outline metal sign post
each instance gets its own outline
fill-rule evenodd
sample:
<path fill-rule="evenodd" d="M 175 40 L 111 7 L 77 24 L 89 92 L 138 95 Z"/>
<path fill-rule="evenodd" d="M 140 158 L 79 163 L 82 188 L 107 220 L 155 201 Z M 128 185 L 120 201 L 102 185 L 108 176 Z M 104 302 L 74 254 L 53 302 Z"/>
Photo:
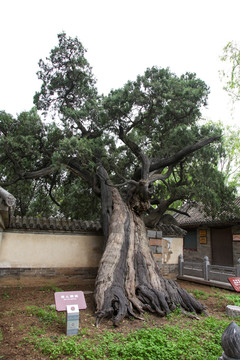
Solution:
<path fill-rule="evenodd" d="M 84 293 L 81 291 L 73 291 L 71 292 L 55 292 L 54 296 L 55 298 L 56 310 L 59 311 L 66 311 L 66 334 L 69 335 L 77 335 L 79 330 L 79 310 L 85 309 L 87 308 L 85 300 Z"/>

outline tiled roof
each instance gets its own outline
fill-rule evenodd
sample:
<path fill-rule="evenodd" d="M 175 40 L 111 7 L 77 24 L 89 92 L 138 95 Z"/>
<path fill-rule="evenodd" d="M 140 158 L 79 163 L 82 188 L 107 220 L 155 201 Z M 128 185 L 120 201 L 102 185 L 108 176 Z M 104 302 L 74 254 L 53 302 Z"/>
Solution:
<path fill-rule="evenodd" d="M 101 231 L 101 225 L 99 221 L 92 221 L 72 220 L 72 221 L 68 219 L 44 218 L 23 217 L 17 216 L 13 216 L 9 227 L 10 229 L 33 230 L 53 230 L 58 231 L 81 232 L 96 232 Z"/>
<path fill-rule="evenodd" d="M 173 224 L 172 224 L 161 224 L 159 227 L 162 232 L 163 236 L 168 236 L 166 235 L 173 236 L 177 236 L 175 235 L 184 236 L 186 233 L 187 232 L 178 226 Z"/>
<path fill-rule="evenodd" d="M 189 216 L 177 213 L 174 216 L 178 223 L 181 227 L 205 224 L 217 224 L 226 224 L 230 222 L 232 223 L 236 223 L 240 222 L 240 218 L 234 217 L 230 220 L 228 221 L 224 221 L 220 219 L 216 218 L 214 220 L 211 216 L 207 216 L 204 212 L 204 206 L 201 204 L 191 204 L 187 203 L 182 206 L 180 210 L 183 212 L 188 213 Z M 239 197 L 235 200 L 235 204 L 240 208 L 240 197 Z"/>
<path fill-rule="evenodd" d="M 52 231 L 82 232 L 101 232 L 102 230 L 100 221 L 90 221 L 76 220 L 49 218 L 38 218 L 28 217 L 12 216 L 11 221 L 9 228 L 13 230 L 23 230 Z M 161 224 L 157 230 L 161 230 L 163 235 L 175 236 L 178 235 L 182 236 L 185 234 L 185 230 L 181 229 L 179 226 L 171 224 Z"/>

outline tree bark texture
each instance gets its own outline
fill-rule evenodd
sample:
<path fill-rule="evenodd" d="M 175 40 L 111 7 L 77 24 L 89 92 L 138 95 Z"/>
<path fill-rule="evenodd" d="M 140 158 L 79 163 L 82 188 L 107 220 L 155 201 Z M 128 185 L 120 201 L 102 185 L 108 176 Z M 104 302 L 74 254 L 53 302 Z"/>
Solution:
<path fill-rule="evenodd" d="M 95 291 L 94 295 L 96 306 L 96 327 L 103 317 L 112 318 L 113 324 L 117 326 L 124 317 L 129 316 L 140 318 L 141 313 L 145 311 L 155 312 L 161 316 L 165 316 L 178 307 L 184 312 L 201 313 L 205 310 L 205 307 L 183 289 L 174 281 L 164 279 L 161 275 L 157 264 L 156 264 L 149 246 L 144 222 L 142 217 L 138 215 L 125 204 L 116 188 L 112 188 L 113 211 L 111 217 L 108 241 L 102 258 L 100 264 L 95 286 Z"/>

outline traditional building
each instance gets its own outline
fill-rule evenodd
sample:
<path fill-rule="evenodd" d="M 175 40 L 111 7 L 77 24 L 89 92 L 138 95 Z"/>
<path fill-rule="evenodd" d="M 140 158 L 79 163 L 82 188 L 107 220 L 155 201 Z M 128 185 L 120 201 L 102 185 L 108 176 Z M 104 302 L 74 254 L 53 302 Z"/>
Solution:
<path fill-rule="evenodd" d="M 191 261 L 202 262 L 205 255 L 209 257 L 210 263 L 214 265 L 235 266 L 240 255 L 240 217 L 236 216 L 229 217 L 229 219 L 224 221 L 220 219 L 214 219 L 204 214 L 203 206 L 199 204 L 192 205 L 186 204 L 180 209 L 184 212 L 187 212 L 189 216 L 181 214 L 176 214 L 175 218 L 177 221 L 180 227 L 187 231 L 187 232 L 183 239 L 183 252 L 184 260 Z M 236 198 L 236 204 L 240 209 L 240 198 Z"/>

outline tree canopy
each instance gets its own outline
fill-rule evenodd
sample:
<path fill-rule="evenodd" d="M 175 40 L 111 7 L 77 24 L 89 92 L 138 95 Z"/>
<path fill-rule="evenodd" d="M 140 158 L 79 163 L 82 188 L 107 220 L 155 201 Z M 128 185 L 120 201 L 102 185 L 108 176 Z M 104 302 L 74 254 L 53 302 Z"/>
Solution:
<path fill-rule="evenodd" d="M 85 50 L 78 39 L 69 38 L 63 33 L 58 35 L 59 43 L 51 52 L 48 59 L 39 61 L 38 76 L 42 83 L 41 90 L 33 96 L 36 108 L 56 121 L 49 123 L 41 120 L 35 109 L 20 114 L 17 119 L 1 111 L 1 185 L 12 184 L 10 189 L 16 196 L 22 214 L 39 211 L 42 215 L 60 214 L 70 217 L 81 217 L 79 202 L 84 204 L 83 209 L 90 210 L 94 198 L 96 212 L 87 211 L 90 217 L 95 218 L 100 209 L 99 202 L 94 195 L 100 196 L 100 190 L 98 168 L 101 163 L 109 174 L 113 184 L 123 184 L 120 188 L 124 194 L 129 184 L 145 179 L 151 174 L 151 202 L 162 214 L 179 200 L 183 201 L 193 199 L 207 203 L 207 207 L 216 214 L 221 206 L 226 206 L 233 190 L 223 186 L 222 174 L 217 172 L 218 152 L 221 132 L 219 128 L 213 124 L 202 125 L 199 121 L 201 114 L 201 107 L 206 105 L 209 89 L 203 81 L 197 78 L 196 74 L 188 73 L 178 77 L 168 69 L 153 67 L 148 69 L 134 81 L 127 82 L 122 88 L 110 91 L 108 96 L 99 95 L 91 68 L 85 56 Z M 200 150 L 196 152 L 187 147 L 199 143 Z M 210 138 L 209 145 L 203 148 L 202 139 Z M 222 193 L 226 193 L 226 198 L 223 204 Z M 49 202 L 48 193 L 55 203 Z M 86 205 L 87 199 L 91 199 L 90 206 Z M 83 218 L 87 215 L 82 211 Z"/>

